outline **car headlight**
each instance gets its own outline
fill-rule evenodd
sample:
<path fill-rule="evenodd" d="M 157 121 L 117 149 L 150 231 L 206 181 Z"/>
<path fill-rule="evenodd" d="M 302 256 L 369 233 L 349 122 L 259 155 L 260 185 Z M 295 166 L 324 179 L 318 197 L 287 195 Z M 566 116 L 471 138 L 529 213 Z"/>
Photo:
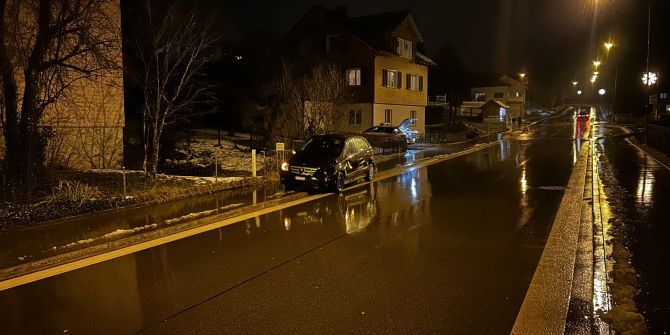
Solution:
<path fill-rule="evenodd" d="M 281 166 L 281 170 L 287 172 L 289 171 L 289 164 L 286 162 L 282 162 Z"/>

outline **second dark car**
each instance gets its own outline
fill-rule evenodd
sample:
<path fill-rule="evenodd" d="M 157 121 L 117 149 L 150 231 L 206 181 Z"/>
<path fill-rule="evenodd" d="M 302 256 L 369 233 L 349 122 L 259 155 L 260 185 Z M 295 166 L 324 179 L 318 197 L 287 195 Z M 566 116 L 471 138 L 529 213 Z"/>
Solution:
<path fill-rule="evenodd" d="M 324 190 L 342 191 L 347 184 L 360 180 L 371 181 L 375 172 L 374 151 L 366 139 L 360 136 L 340 134 L 314 136 L 281 167 L 281 181 L 287 189 L 302 187 Z"/>

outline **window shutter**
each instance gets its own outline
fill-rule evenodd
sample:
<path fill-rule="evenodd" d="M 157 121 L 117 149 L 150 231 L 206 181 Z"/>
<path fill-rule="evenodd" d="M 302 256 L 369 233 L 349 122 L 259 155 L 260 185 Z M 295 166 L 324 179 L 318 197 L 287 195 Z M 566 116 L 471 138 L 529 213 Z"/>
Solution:
<path fill-rule="evenodd" d="M 387 86 L 388 84 L 388 75 L 387 70 L 383 69 L 382 72 L 382 84 L 383 86 Z"/>
<path fill-rule="evenodd" d="M 397 77 L 397 84 L 396 88 L 401 88 L 402 86 L 402 72 L 398 71 L 397 74 L 398 74 Z"/>
<path fill-rule="evenodd" d="M 419 76 L 419 91 L 423 91 L 423 76 Z"/>
<path fill-rule="evenodd" d="M 408 72 L 406 75 L 406 89 L 409 90 L 411 89 L 411 76 Z"/>

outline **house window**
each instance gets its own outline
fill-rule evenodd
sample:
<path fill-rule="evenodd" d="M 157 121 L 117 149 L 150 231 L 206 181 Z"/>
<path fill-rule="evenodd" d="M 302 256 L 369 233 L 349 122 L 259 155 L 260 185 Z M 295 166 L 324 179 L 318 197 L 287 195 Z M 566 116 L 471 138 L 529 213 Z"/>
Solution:
<path fill-rule="evenodd" d="M 413 59 L 413 43 L 410 41 L 399 38 L 398 37 L 397 51 L 398 55 L 405 58 L 412 59 Z"/>
<path fill-rule="evenodd" d="M 385 109 L 384 118 L 384 123 L 387 124 L 391 124 L 392 122 L 392 110 L 390 109 Z"/>
<path fill-rule="evenodd" d="M 417 91 L 423 91 L 423 76 L 408 74 L 407 75 L 407 79 L 406 86 L 408 90 Z"/>
<path fill-rule="evenodd" d="M 349 110 L 349 125 L 361 125 L 362 123 L 362 111 L 360 110 Z"/>
<path fill-rule="evenodd" d="M 504 93 L 502 92 L 494 92 L 494 99 L 503 99 L 504 97 Z"/>
<path fill-rule="evenodd" d="M 326 51 L 329 53 L 337 53 L 344 52 L 345 50 L 345 39 L 343 35 L 339 34 L 331 34 L 326 36 Z"/>
<path fill-rule="evenodd" d="M 382 85 L 386 87 L 393 88 L 401 88 L 401 79 L 402 73 L 398 71 L 394 70 L 390 70 L 384 69 L 382 72 Z"/>
<path fill-rule="evenodd" d="M 486 94 L 482 92 L 478 93 L 475 93 L 475 99 L 473 100 L 478 101 L 484 101 L 486 98 Z"/>
<path fill-rule="evenodd" d="M 516 98 L 520 97 L 520 92 L 516 91 L 514 94 L 514 95 Z"/>
<path fill-rule="evenodd" d="M 417 116 L 417 112 L 415 111 L 410 111 L 410 115 L 411 123 L 412 126 L 416 126 Z"/>
<path fill-rule="evenodd" d="M 361 69 L 359 68 L 346 69 L 347 83 L 350 86 L 360 86 L 361 84 Z"/>
<path fill-rule="evenodd" d="M 422 79 L 423 78 L 417 75 L 407 74 L 407 83 L 406 85 L 408 90 L 417 91 L 421 90 L 420 83 L 420 79 Z"/>
<path fill-rule="evenodd" d="M 660 95 L 660 99 L 667 99 L 668 97 L 668 93 L 664 92 L 663 92 L 658 95 Z"/>

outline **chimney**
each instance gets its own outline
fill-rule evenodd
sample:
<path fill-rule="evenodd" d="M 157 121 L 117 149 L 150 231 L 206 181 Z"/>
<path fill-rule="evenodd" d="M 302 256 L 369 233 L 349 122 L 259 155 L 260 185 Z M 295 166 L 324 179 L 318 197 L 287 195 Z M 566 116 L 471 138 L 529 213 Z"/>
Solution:
<path fill-rule="evenodd" d="M 342 16 L 347 17 L 348 15 L 348 7 L 345 5 L 337 5 L 335 8 L 336 13 L 337 13 Z"/>

